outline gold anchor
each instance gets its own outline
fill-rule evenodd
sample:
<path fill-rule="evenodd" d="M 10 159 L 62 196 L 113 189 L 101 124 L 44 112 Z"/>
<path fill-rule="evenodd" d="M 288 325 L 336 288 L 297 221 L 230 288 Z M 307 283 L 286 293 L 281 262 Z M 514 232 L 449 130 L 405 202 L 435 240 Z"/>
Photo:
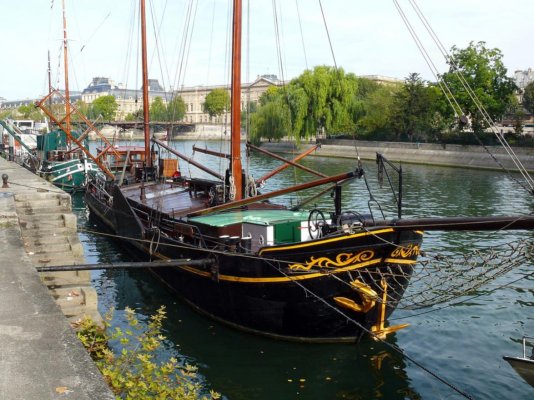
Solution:
<path fill-rule="evenodd" d="M 371 330 L 374 334 L 372 339 L 379 340 L 384 340 L 389 333 L 392 333 L 401 329 L 406 328 L 410 324 L 401 324 L 387 327 L 384 327 L 386 312 L 387 290 L 388 285 L 385 279 L 381 279 L 381 284 L 383 291 L 382 299 L 382 303 L 379 310 L 379 320 L 376 325 L 372 326 Z"/>

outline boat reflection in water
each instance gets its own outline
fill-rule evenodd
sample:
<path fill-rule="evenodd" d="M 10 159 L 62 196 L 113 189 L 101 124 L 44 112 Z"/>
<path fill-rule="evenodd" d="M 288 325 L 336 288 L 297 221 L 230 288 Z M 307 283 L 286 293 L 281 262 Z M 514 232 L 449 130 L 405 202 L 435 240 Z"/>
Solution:
<path fill-rule="evenodd" d="M 161 353 L 162 357 L 174 357 L 197 365 L 202 378 L 214 389 L 231 399 L 280 399 L 297 398 L 320 399 L 342 398 L 347 399 L 369 399 L 376 398 L 393 399 L 420 398 L 407 375 L 405 362 L 400 354 L 394 352 L 385 344 L 368 340 L 363 341 L 357 346 L 346 344 L 327 344 L 316 346 L 272 340 L 257 336 L 245 334 L 203 317 L 191 309 L 188 305 L 174 299 L 170 290 L 154 277 L 148 278 L 140 271 L 101 271 L 94 280 L 99 288 L 99 299 L 104 307 L 116 307 L 113 324 L 125 329 L 124 308 L 135 306 L 139 318 L 144 321 L 162 304 L 166 306 L 167 318 L 164 325 L 165 345 Z M 395 333 L 388 336 L 388 343 L 396 345 Z"/>

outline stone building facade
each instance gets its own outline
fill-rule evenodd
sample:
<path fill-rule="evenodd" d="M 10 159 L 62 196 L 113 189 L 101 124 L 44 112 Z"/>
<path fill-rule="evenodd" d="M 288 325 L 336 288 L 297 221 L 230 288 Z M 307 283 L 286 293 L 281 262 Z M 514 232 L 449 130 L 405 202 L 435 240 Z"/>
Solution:
<path fill-rule="evenodd" d="M 184 87 L 174 92 L 164 90 L 157 80 L 149 79 L 149 104 L 153 102 L 156 97 L 160 97 L 166 105 L 174 96 L 178 95 L 182 97 L 186 107 L 183 123 L 209 123 L 222 124 L 231 117 L 227 115 L 212 118 L 203 109 L 203 104 L 207 95 L 215 88 L 225 88 L 230 92 L 229 87 L 224 85 Z M 95 77 L 87 88 L 82 91 L 81 100 L 89 104 L 99 97 L 110 95 L 114 96 L 118 105 L 116 120 L 123 120 L 127 115 L 142 110 L 142 90 L 128 89 L 108 78 L 100 77 Z M 262 93 L 270 86 L 282 84 L 273 76 L 259 76 L 254 82 L 242 85 L 242 98 L 241 109 L 245 111 L 247 102 L 257 102 Z"/>
<path fill-rule="evenodd" d="M 534 82 L 534 69 L 533 71 L 531 67 L 526 70 L 516 70 L 514 73 L 514 81 L 516 85 L 517 85 L 519 89 L 524 90 L 527 85 L 532 82 Z"/>

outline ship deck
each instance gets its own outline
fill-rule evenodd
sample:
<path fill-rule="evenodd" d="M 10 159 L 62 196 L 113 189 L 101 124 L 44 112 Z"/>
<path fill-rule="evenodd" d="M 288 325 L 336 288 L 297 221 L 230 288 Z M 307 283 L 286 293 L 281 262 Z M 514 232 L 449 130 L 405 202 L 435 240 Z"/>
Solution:
<path fill-rule="evenodd" d="M 121 189 L 124 196 L 130 200 L 141 205 L 147 209 L 152 209 L 170 216 L 176 218 L 187 215 L 193 212 L 204 209 L 209 208 L 209 201 L 205 191 L 200 190 L 196 191 L 193 187 L 188 187 L 173 183 L 157 183 L 136 184 L 124 186 Z M 277 212 L 272 216 L 269 214 L 264 215 L 265 218 L 286 219 L 294 218 L 295 213 L 287 210 L 284 206 L 267 202 L 259 202 L 247 205 L 245 210 L 253 210 L 248 213 L 238 212 L 235 217 L 240 221 L 245 217 L 250 215 L 250 213 L 260 216 L 260 210 L 276 210 L 280 211 L 285 210 L 283 213 Z M 217 222 L 211 218 L 207 218 L 208 224 L 216 226 L 222 224 L 217 219 Z M 226 213 L 224 218 L 225 224 L 232 219 Z M 206 223 L 206 217 L 201 217 L 198 222 Z M 141 188 L 144 187 L 144 198 L 141 200 Z M 301 218 L 300 213 L 296 213 Z"/>
<path fill-rule="evenodd" d="M 203 209 L 208 207 L 208 200 L 206 196 L 202 194 L 196 195 L 186 187 L 179 185 L 164 183 L 145 183 L 144 185 L 138 184 L 124 186 L 121 190 L 125 197 L 148 208 L 153 209 L 171 216 L 179 216 Z M 142 185 L 144 188 L 144 199 L 141 199 L 141 191 Z"/>

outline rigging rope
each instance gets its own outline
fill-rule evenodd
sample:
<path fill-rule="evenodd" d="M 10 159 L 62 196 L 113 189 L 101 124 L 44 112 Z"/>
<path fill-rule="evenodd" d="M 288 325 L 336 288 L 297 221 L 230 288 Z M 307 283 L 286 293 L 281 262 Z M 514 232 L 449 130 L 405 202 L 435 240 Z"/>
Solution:
<path fill-rule="evenodd" d="M 530 189 L 516 179 L 504 165 L 493 155 L 488 147 L 482 144 L 480 138 L 473 132 L 477 140 L 491 157 L 502 169 L 508 173 L 513 180 L 528 191 L 534 194 L 534 180 L 503 136 L 498 130 L 494 122 L 485 108 L 478 98 L 458 67 L 454 60 L 445 48 L 419 7 L 414 0 L 409 0 L 412 7 L 418 16 L 421 22 L 445 59 L 447 63 L 451 66 L 454 73 L 477 109 L 498 140 L 512 160 L 518 171 L 522 175 Z M 454 112 L 463 116 L 462 108 L 458 103 L 446 82 L 439 77 L 439 72 L 400 5 L 397 0 L 393 0 L 393 2 L 416 44 L 426 62 Z M 455 103 L 453 107 L 451 100 Z"/>
<path fill-rule="evenodd" d="M 460 81 L 479 111 L 483 116 L 486 122 L 490 127 L 500 143 L 512 159 L 517 168 L 529 185 L 532 191 L 534 188 L 534 179 L 532 178 L 502 134 L 498 130 L 494 122 L 488 112 L 480 101 L 471 87 L 459 69 L 453 58 L 447 51 L 433 30 L 428 21 L 414 0 L 410 0 L 410 3 L 418 16 L 420 20 L 448 63 L 453 66 L 455 72 Z"/>
<path fill-rule="evenodd" d="M 338 69 L 334 51 L 330 36 L 326 19 L 321 0 L 319 0 L 319 4 L 322 16 L 322 17 L 326 32 L 332 57 L 333 58 L 334 66 L 336 70 Z"/>
<path fill-rule="evenodd" d="M 308 69 L 308 65 L 306 49 L 303 33 L 302 24 L 299 7 L 298 4 L 298 0 L 295 0 L 295 2 L 297 13 L 297 18 L 298 16 L 300 34 L 304 57 L 306 69 Z"/>

